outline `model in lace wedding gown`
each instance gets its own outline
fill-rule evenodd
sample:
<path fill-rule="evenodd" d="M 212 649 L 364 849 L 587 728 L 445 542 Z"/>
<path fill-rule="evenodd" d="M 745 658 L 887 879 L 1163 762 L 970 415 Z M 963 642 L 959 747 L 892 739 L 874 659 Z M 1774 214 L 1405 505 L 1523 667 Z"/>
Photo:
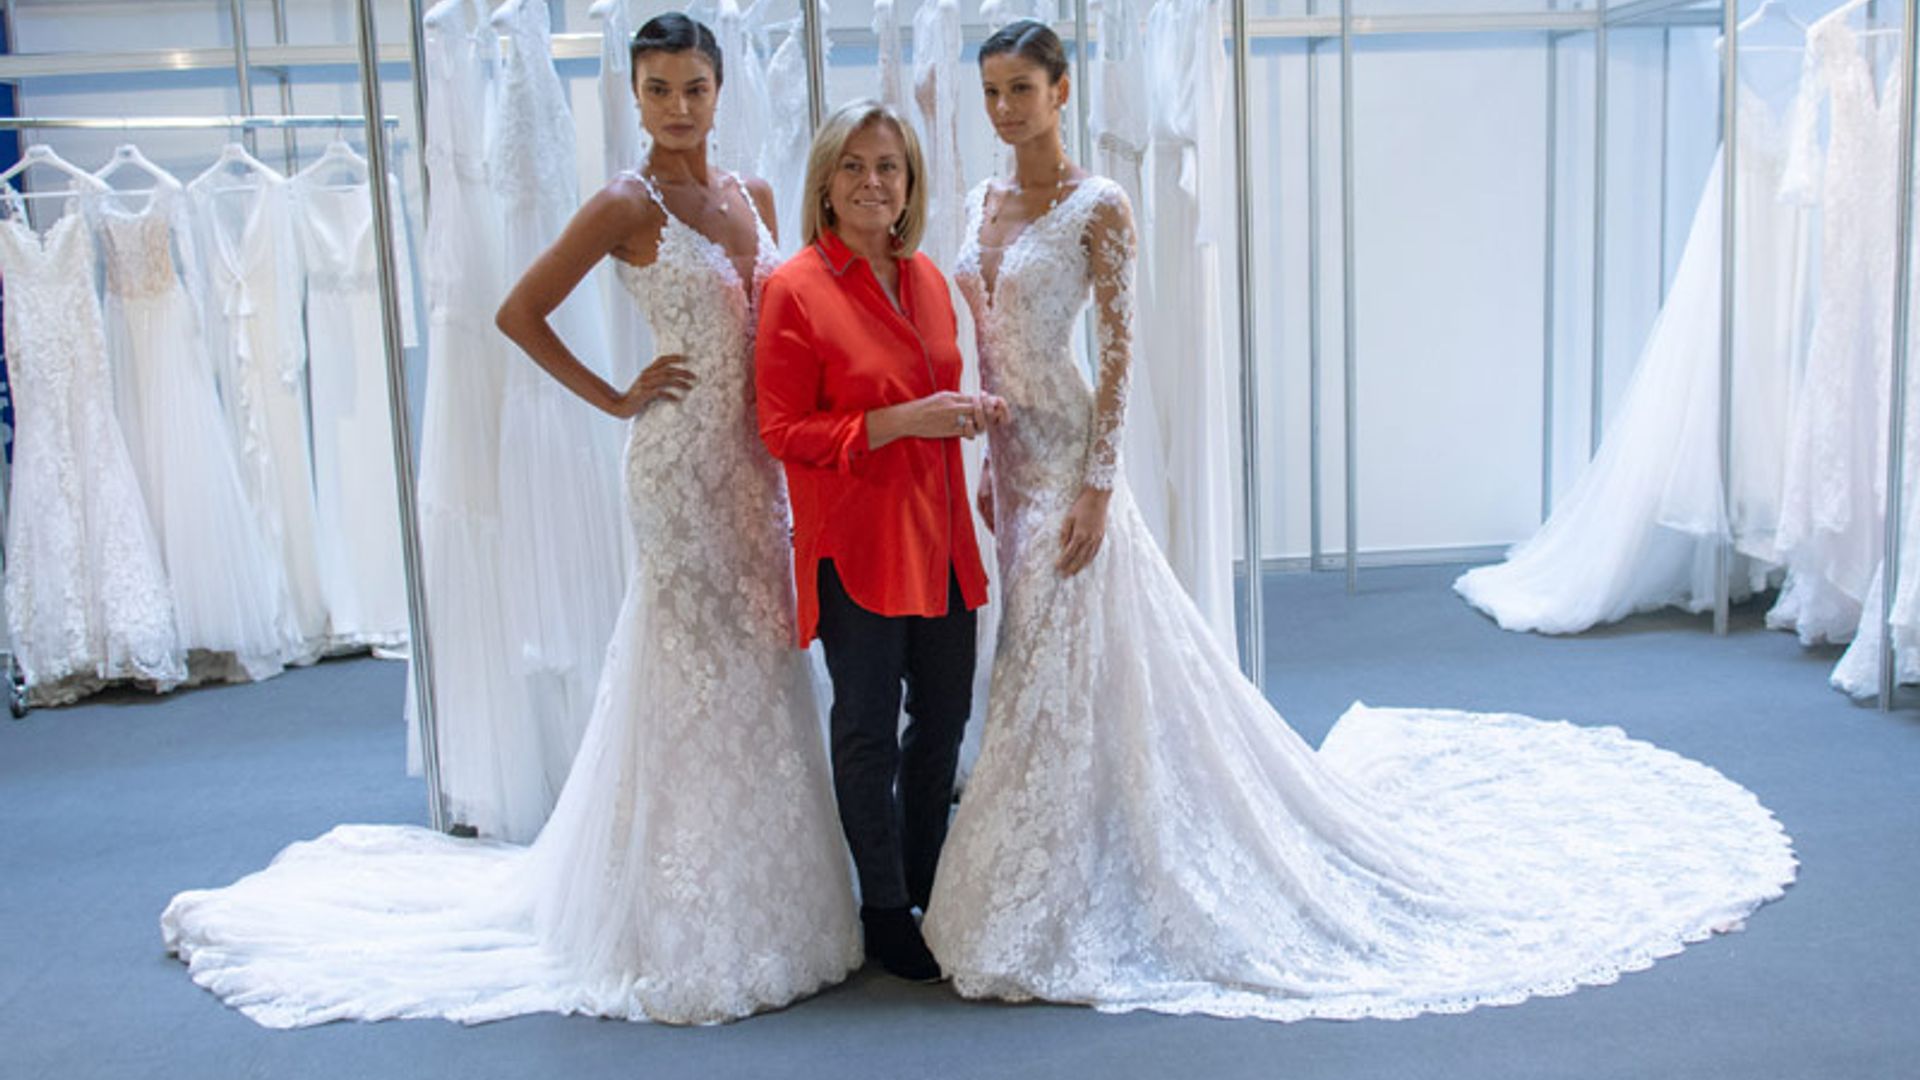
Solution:
<path fill-rule="evenodd" d="M 162 916 L 163 935 L 200 983 L 265 1026 L 291 1027 L 347 1018 L 442 1017 L 472 1023 L 540 1010 L 681 1023 L 717 1022 L 784 1005 L 842 977 L 862 959 L 852 893 L 804 657 L 790 647 L 793 605 L 784 484 L 750 423 L 752 337 L 759 289 L 777 263 L 772 238 L 761 224 L 751 280 L 746 281 L 721 246 L 668 213 L 653 264 L 618 267 L 621 279 L 648 316 L 661 349 L 682 356 L 697 380 L 682 401 L 656 401 L 630 424 L 625 464 L 629 520 L 643 557 L 625 595 L 584 741 L 553 816 L 531 848 L 456 839 L 411 826 L 346 826 L 283 851 L 268 868 L 223 889 L 180 893 Z"/>
<path fill-rule="evenodd" d="M 1511 550 L 1504 562 L 1471 570 L 1454 582 L 1455 591 L 1509 630 L 1564 634 L 1668 605 L 1703 612 L 1715 603 L 1717 553 L 1723 538 L 1732 540 L 1735 552 L 1725 572 L 1735 601 L 1769 587 L 1778 557 L 1775 542 L 1785 461 L 1784 439 L 1809 316 L 1811 220 L 1807 207 L 1780 197 L 1788 130 L 1758 94 L 1742 86 L 1737 163 L 1735 311 L 1730 501 L 1722 503 L 1719 455 L 1721 249 L 1724 157 L 1717 157 L 1706 181 L 1668 298 L 1654 324 L 1619 409 L 1595 457 L 1537 533 Z"/>
<path fill-rule="evenodd" d="M 135 679 L 165 691 L 186 677 L 162 560 L 114 407 L 95 278 L 94 246 L 77 200 L 42 236 L 31 228 L 23 201 L 10 185 L 0 184 L 6 217 L 0 225 L 0 272 L 6 286 L 4 332 L 16 427 L 6 541 L 6 605 L 13 652 L 34 703 L 68 703 L 112 680 Z"/>
<path fill-rule="evenodd" d="M 1611 980 L 1740 921 L 1794 878 L 1795 860 L 1780 827 L 1751 794 L 1709 768 L 1608 729 L 1439 710 L 1351 708 L 1315 753 L 1241 675 L 1152 542 L 1117 467 L 1131 340 L 1133 245 L 1129 208 L 1116 183 L 1089 175 L 989 263 L 980 247 L 983 187 L 970 200 L 971 228 L 955 274 L 977 318 L 984 388 L 1007 399 L 1013 420 L 991 432 L 996 526 L 1005 603 L 985 742 L 946 845 L 925 925 L 927 941 L 963 995 L 1276 1019 L 1398 1017 L 1509 1002 Z M 1062 518 L 1086 489 L 1111 490 L 1105 543 L 1085 568 L 1068 577 L 1056 571 Z M 1091 387 L 1069 353 L 1070 334 L 1092 295 L 1099 327 L 1099 381 Z"/>
<path fill-rule="evenodd" d="M 195 278 L 184 188 L 169 177 L 155 177 L 157 185 L 148 195 L 101 194 L 96 209 L 106 273 L 106 331 L 122 425 L 161 547 L 182 648 L 188 651 L 192 678 L 243 681 L 270 677 L 306 651 L 293 615 L 284 568 L 248 498 L 218 395 L 199 318 L 184 283 Z M 184 280 L 174 254 L 177 245 L 190 271 Z M 118 203 L 131 198 L 146 204 L 136 211 L 124 210 Z"/>

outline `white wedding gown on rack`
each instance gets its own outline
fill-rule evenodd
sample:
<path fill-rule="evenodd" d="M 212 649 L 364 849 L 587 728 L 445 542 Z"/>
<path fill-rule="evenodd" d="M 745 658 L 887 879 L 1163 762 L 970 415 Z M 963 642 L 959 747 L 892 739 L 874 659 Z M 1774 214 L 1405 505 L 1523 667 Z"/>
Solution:
<path fill-rule="evenodd" d="M 645 141 L 636 103 L 629 45 L 639 24 L 633 20 L 638 0 L 596 0 L 588 13 L 601 21 L 602 46 L 601 65 L 597 83 L 603 134 L 603 173 L 608 179 L 644 164 Z M 655 355 L 651 335 L 642 314 L 625 300 L 623 287 L 615 274 L 598 272 L 607 303 L 608 382 L 617 388 L 627 388 Z"/>
<path fill-rule="evenodd" d="M 217 391 L 199 318 L 184 282 L 198 279 L 182 186 L 170 178 L 156 178 L 157 187 L 142 194 L 101 193 L 94 204 L 105 267 L 105 327 L 121 423 L 157 536 L 172 593 L 174 615 L 193 678 L 241 681 L 271 677 L 305 650 L 292 613 L 284 570 L 249 499 Z M 137 212 L 122 208 L 127 201 L 145 202 Z"/>
<path fill-rule="evenodd" d="M 291 613 L 300 641 L 294 660 L 310 660 L 325 650 L 329 620 L 320 576 L 306 384 L 307 353 L 301 306 L 300 261 L 287 180 L 233 143 L 223 151 L 222 160 L 186 186 L 208 279 L 203 297 L 209 346 L 250 502 L 275 551 L 288 587 Z"/>
<path fill-rule="evenodd" d="M 485 110 L 496 43 L 483 0 L 446 0 L 427 11 L 424 22 L 429 118 L 424 156 L 432 194 L 424 264 L 429 333 L 418 486 L 421 551 L 433 645 L 432 652 L 441 786 L 452 821 L 473 827 L 481 836 L 527 844 L 537 835 L 558 795 L 561 784 L 548 775 L 519 680 L 510 665 L 515 639 L 507 604 L 500 489 L 501 416 L 508 368 L 522 361 L 491 323 L 506 288 L 499 212 L 494 202 L 485 162 Z M 410 758 L 417 755 L 418 731 L 409 727 Z"/>
<path fill-rule="evenodd" d="M 113 680 L 136 679 L 162 691 L 182 683 L 186 673 L 161 556 L 115 410 L 95 278 L 94 246 L 79 199 L 100 197 L 96 190 L 76 197 L 43 235 L 31 227 L 23 201 L 11 185 L 0 184 L 6 218 L 0 225 L 0 274 L 5 280 L 4 334 L 16 422 L 6 541 L 6 605 L 13 652 L 34 703 L 48 705 L 71 702 Z"/>
<path fill-rule="evenodd" d="M 617 269 L 668 351 L 684 355 L 699 379 L 683 401 L 655 403 L 631 423 L 625 461 L 630 525 L 644 554 L 626 594 L 586 738 L 553 817 L 531 848 L 455 839 L 411 826 L 344 826 L 283 851 L 268 868 L 223 889 L 180 893 L 162 916 L 163 934 L 199 983 L 265 1026 L 292 1027 L 350 1018 L 442 1017 L 471 1023 L 542 1010 L 694 1024 L 722 1021 L 781 1006 L 841 978 L 862 960 L 849 865 L 839 830 L 804 655 L 790 647 L 793 614 L 787 508 L 779 469 L 759 444 L 751 417 L 753 325 L 759 289 L 778 261 L 764 227 L 750 283 L 717 244 L 669 215 L 653 265 Z"/>
<path fill-rule="evenodd" d="M 1716 599 L 1716 552 L 1725 537 L 1735 545 L 1727 571 L 1731 597 L 1737 601 L 1769 587 L 1779 555 L 1775 544 L 1785 460 L 1784 439 L 1807 334 L 1811 295 L 1811 212 L 1780 193 L 1788 149 L 1788 127 L 1756 92 L 1742 86 L 1738 129 L 1731 489 L 1731 521 L 1722 507 L 1719 455 L 1721 282 L 1724 156 L 1715 155 L 1669 292 L 1598 452 L 1540 529 L 1497 564 L 1473 569 L 1456 580 L 1454 590 L 1507 630 L 1569 635 L 1643 611 L 1675 606 L 1694 612 L 1710 610 Z"/>
<path fill-rule="evenodd" d="M 386 353 L 376 272 L 371 182 L 344 185 L 325 182 L 308 168 L 291 181 L 304 260 L 319 564 L 330 620 L 330 646 L 337 648 L 395 648 L 406 642 L 408 618 L 386 373 Z M 397 225 L 395 262 L 399 272 L 399 302 L 405 343 L 414 344 L 412 288 L 403 226 Z M 398 184 L 388 177 L 393 207 L 399 207 Z"/>
<path fill-rule="evenodd" d="M 1608 982 L 1741 920 L 1795 877 L 1790 841 L 1755 796 L 1710 768 L 1608 729 L 1442 710 L 1351 708 L 1316 753 L 1268 705 L 1179 585 L 1139 517 L 1116 463 L 1131 345 L 1133 246 L 1118 185 L 1091 176 L 1005 248 L 996 268 L 982 263 L 979 192 L 956 276 L 977 316 L 984 386 L 1009 400 L 1013 421 L 992 431 L 999 566 L 1006 601 L 984 746 L 947 841 L 923 930 L 961 994 L 1270 1019 L 1384 1017 L 1459 1011 Z M 1104 546 L 1080 574 L 1062 578 L 1054 568 L 1061 518 L 1085 485 L 1112 488 Z M 1069 344 L 1092 293 L 1101 347 L 1097 388 L 1080 373 Z"/>
<path fill-rule="evenodd" d="M 1850 641 L 1862 617 L 1862 605 L 1881 557 L 1894 264 L 1894 216 L 1898 145 L 1898 63 L 1891 65 L 1886 84 L 1877 88 L 1863 38 L 1843 17 L 1816 22 L 1808 33 L 1808 56 L 1787 187 L 1790 195 L 1811 195 L 1817 185 L 1820 210 L 1819 297 L 1802 383 L 1787 438 L 1787 464 L 1778 541 L 1790 571 L 1780 598 L 1768 616 L 1768 625 L 1795 630 L 1804 643 Z M 1829 109 L 1828 142 L 1823 156 L 1816 146 L 1817 109 L 1823 99 Z"/>
<path fill-rule="evenodd" d="M 515 354 L 507 367 L 498 454 L 507 608 L 513 640 L 508 662 L 519 679 L 551 789 L 564 785 L 588 718 L 628 569 L 620 520 L 617 424 L 567 391 L 529 359 Z M 505 47 L 488 123 L 487 169 L 504 226 L 502 263 L 510 283 L 556 240 L 580 203 L 573 124 L 552 58 L 545 0 L 507 0 L 490 19 Z M 580 288 L 552 314 L 550 323 L 575 354 L 602 375 L 609 374 L 599 289 Z"/>

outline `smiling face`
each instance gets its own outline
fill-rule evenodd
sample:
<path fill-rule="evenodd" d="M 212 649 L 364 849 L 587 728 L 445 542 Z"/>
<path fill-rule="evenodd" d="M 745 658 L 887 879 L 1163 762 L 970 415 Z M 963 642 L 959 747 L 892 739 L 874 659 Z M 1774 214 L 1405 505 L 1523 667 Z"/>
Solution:
<path fill-rule="evenodd" d="M 884 233 L 894 226 L 907 206 L 909 190 L 908 154 L 903 140 L 891 122 L 876 119 L 862 125 L 847 138 L 827 185 L 827 196 L 834 223 L 842 233 Z"/>
<path fill-rule="evenodd" d="M 695 49 L 676 52 L 650 52 L 639 57 L 634 66 L 634 88 L 642 125 L 657 146 L 670 150 L 690 150 L 703 144 L 712 128 L 719 84 L 708 58 Z"/>
<path fill-rule="evenodd" d="M 1004 142 L 1015 145 L 1040 137 L 1058 138 L 1061 110 L 1068 98 L 1068 77 L 1063 75 L 1056 81 L 1050 80 L 1044 67 L 1014 52 L 985 56 L 980 65 L 986 111 L 997 135 Z"/>

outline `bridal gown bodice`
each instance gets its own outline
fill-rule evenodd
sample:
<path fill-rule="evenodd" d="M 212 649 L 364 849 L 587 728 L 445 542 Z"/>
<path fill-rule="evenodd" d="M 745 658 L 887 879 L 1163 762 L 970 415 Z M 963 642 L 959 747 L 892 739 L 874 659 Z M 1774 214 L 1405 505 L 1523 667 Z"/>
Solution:
<path fill-rule="evenodd" d="M 977 320 L 984 386 L 1008 400 L 1011 419 L 991 432 L 1003 610 L 983 746 L 947 840 L 923 931 L 962 995 L 1283 1019 L 1453 1012 L 1611 981 L 1716 930 L 1730 929 L 1794 877 L 1794 856 L 1778 825 L 1751 794 L 1712 770 L 1609 729 L 1426 709 L 1351 709 L 1316 753 L 1243 677 L 1159 552 L 1115 468 L 1130 343 L 1132 233 L 1118 185 L 1092 177 L 984 262 L 978 200 L 956 275 Z M 1086 487 L 1111 489 L 1104 542 L 1089 564 L 1069 577 L 1056 570 L 1063 515 Z M 1091 300 L 1099 333 L 1097 382 L 1079 372 L 1067 345 L 1072 327 Z"/>
<path fill-rule="evenodd" d="M 295 1027 L 334 1019 L 442 1016 L 471 1023 L 541 1010 L 704 1024 L 781 1006 L 842 977 L 862 959 L 855 909 L 804 653 L 789 646 L 793 614 L 787 510 L 780 470 L 757 441 L 749 398 L 756 296 L 775 259 L 763 226 L 751 282 L 711 240 L 669 217 L 653 264 L 617 270 L 663 347 L 680 350 L 697 381 L 681 401 L 655 401 L 631 422 L 625 462 L 629 519 L 645 553 L 625 593 L 584 740 L 551 818 L 531 848 L 461 841 L 413 827 L 345 826 L 284 851 L 269 868 L 226 888 L 180 894 L 162 917 L 163 934 L 201 983 L 264 1024 Z"/>
<path fill-rule="evenodd" d="M 34 700 L 48 705 L 73 700 L 109 679 L 138 678 L 163 689 L 184 680 L 185 670 L 161 557 L 115 408 L 95 279 L 95 249 L 82 212 L 74 205 L 43 234 L 35 233 L 13 188 L 0 185 L 7 219 L 0 226 L 0 275 L 5 279 L 5 347 L 16 420 L 6 542 L 6 605 L 13 650 Z"/>

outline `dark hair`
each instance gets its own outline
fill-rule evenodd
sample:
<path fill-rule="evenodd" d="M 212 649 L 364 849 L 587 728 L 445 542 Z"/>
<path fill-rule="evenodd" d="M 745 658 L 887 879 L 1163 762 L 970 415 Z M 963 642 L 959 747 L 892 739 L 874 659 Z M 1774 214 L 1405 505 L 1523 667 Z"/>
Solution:
<path fill-rule="evenodd" d="M 1062 41 L 1052 29 L 1043 23 L 1029 19 L 1022 19 L 1008 24 L 989 36 L 979 49 L 978 58 L 982 63 L 992 55 L 1013 54 L 1046 70 L 1050 84 L 1057 82 L 1068 70 L 1069 65 Z"/>
<path fill-rule="evenodd" d="M 723 79 L 722 52 L 712 31 L 705 25 L 680 12 L 668 12 L 651 18 L 636 31 L 630 42 L 630 60 L 636 71 L 641 57 L 655 52 L 676 53 L 697 50 L 709 61 L 713 69 L 716 89 Z"/>

